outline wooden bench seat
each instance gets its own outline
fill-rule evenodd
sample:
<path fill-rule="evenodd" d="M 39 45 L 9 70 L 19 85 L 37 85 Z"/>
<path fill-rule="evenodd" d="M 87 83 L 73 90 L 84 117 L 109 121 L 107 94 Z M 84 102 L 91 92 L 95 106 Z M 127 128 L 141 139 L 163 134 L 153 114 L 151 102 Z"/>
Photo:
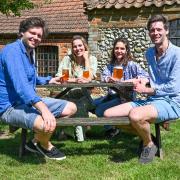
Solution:
<path fill-rule="evenodd" d="M 123 117 L 107 118 L 103 117 L 101 118 L 57 118 L 57 127 L 64 126 L 75 126 L 79 125 L 84 126 L 90 125 L 91 126 L 95 126 L 112 125 L 119 125 L 121 126 L 130 124 L 128 117 Z M 160 124 L 155 124 L 155 136 L 157 144 L 158 151 L 156 155 L 162 159 L 163 159 L 163 156 L 161 144 L 161 143 Z M 19 157 L 22 157 L 25 153 L 25 146 L 27 135 L 27 131 L 26 129 L 22 129 L 21 134 L 21 139 L 19 151 Z"/>

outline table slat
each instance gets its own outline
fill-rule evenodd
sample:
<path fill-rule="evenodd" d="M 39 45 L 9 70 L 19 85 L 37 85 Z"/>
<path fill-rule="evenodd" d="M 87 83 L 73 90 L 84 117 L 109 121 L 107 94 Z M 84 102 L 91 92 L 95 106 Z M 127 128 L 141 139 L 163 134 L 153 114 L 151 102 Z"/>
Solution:
<path fill-rule="evenodd" d="M 130 124 L 130 122 L 128 118 L 129 117 L 120 117 L 104 118 L 105 117 L 97 118 L 75 118 L 71 117 L 73 118 L 57 118 L 57 126 L 64 126 L 81 125 L 83 126 L 90 125 L 92 126 L 97 125 L 95 126 L 100 125 L 126 125 Z"/>

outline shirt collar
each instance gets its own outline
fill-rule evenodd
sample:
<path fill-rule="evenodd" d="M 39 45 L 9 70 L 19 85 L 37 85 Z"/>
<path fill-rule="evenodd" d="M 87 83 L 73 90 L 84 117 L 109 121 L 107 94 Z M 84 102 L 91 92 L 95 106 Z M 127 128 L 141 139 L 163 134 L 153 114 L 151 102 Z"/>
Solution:
<path fill-rule="evenodd" d="M 169 41 L 168 47 L 161 57 L 160 58 L 164 57 L 167 53 L 169 50 L 169 48 L 170 50 L 173 45 L 170 41 Z M 156 56 L 157 51 L 155 45 L 153 49 L 154 56 Z"/>

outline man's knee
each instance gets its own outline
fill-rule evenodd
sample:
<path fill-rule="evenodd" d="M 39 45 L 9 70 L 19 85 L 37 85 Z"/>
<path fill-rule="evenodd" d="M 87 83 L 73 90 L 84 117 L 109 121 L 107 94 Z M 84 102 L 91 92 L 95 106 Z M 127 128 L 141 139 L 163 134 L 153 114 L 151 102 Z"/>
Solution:
<path fill-rule="evenodd" d="M 63 111 L 61 115 L 64 116 L 70 116 L 76 113 L 77 109 L 77 106 L 72 102 L 68 102 Z"/>
<path fill-rule="evenodd" d="M 129 118 L 132 124 L 133 123 L 137 123 L 141 121 L 142 119 L 141 113 L 138 109 L 134 108 L 130 111 L 129 116 Z"/>
<path fill-rule="evenodd" d="M 40 133 L 38 132 L 43 132 L 44 128 L 44 122 L 43 118 L 39 115 L 38 115 L 35 120 L 34 122 L 33 129 L 34 131 Z"/>

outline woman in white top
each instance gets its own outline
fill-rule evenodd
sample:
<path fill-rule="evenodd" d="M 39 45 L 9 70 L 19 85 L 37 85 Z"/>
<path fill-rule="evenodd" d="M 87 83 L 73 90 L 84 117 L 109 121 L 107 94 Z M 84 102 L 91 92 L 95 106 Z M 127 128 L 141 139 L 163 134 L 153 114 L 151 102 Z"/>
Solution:
<path fill-rule="evenodd" d="M 85 83 L 89 82 L 96 77 L 97 65 L 97 58 L 89 54 L 88 46 L 86 40 L 81 36 L 77 35 L 73 37 L 72 42 L 72 53 L 69 55 L 65 56 L 62 60 L 59 65 L 58 71 L 56 75 L 60 77 L 64 74 L 62 73 L 63 69 L 68 69 L 69 71 L 69 77 L 67 81 L 68 82 Z M 63 98 L 66 99 L 71 99 L 71 101 L 75 102 L 77 106 L 78 110 L 77 109 L 76 117 L 88 117 L 88 110 L 90 110 L 91 106 L 91 104 L 86 96 L 82 93 L 81 88 L 79 88 L 77 83 L 77 88 L 74 88 L 67 93 Z M 77 141 L 82 141 L 84 140 L 82 128 L 81 126 L 77 126 L 75 130 L 75 134 Z M 83 71 L 88 69 L 89 73 L 89 77 L 84 79 L 83 75 Z M 65 131 L 64 132 L 69 135 L 72 135 L 72 129 L 68 128 L 67 128 L 63 130 Z M 64 136 L 62 131 L 61 137 Z"/>

